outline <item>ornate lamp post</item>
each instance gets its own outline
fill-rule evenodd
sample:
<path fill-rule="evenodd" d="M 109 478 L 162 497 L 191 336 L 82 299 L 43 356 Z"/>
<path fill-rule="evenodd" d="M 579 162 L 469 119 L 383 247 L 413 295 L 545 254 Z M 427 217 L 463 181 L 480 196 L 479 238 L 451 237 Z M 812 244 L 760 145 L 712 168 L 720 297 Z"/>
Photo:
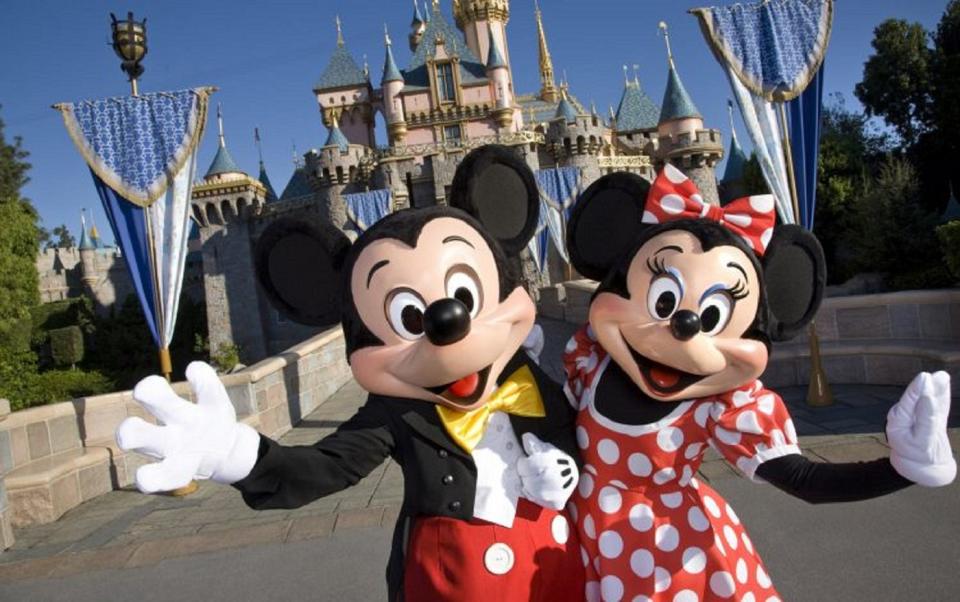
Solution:
<path fill-rule="evenodd" d="M 135 21 L 132 12 L 128 12 L 127 19 L 120 21 L 111 12 L 112 26 L 112 48 L 122 61 L 121 68 L 128 76 L 131 86 L 132 94 L 137 97 L 138 93 L 137 79 L 144 73 L 144 67 L 140 64 L 147 52 L 146 27 L 146 19 Z"/>

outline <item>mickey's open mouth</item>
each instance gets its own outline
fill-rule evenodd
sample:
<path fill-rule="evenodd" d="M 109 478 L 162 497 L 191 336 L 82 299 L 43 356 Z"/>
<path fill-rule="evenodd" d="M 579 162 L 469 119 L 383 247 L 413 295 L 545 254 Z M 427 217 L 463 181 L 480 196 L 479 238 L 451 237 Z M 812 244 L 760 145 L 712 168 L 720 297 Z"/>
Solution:
<path fill-rule="evenodd" d="M 450 383 L 434 387 L 425 387 L 425 389 L 445 399 L 458 405 L 469 406 L 477 401 L 485 389 L 492 365 L 489 365 L 479 371 L 470 374 Z"/>
<path fill-rule="evenodd" d="M 699 375 L 688 373 L 667 365 L 661 364 L 639 353 L 628 345 L 632 355 L 645 381 L 655 393 L 666 396 L 674 394 L 704 379 L 707 375 Z"/>

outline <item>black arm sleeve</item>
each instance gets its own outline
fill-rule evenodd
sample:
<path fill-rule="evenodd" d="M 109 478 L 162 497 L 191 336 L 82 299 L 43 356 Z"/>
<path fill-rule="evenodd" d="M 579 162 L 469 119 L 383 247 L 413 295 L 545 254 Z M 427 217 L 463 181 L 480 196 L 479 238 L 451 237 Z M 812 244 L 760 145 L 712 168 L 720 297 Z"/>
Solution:
<path fill-rule="evenodd" d="M 232 486 L 240 490 L 247 505 L 254 509 L 295 508 L 354 485 L 380 465 L 393 450 L 394 440 L 384 408 L 369 401 L 358 412 L 334 432 L 311 446 L 299 446 L 285 447 L 266 437 L 261 436 L 257 462 L 249 475 Z"/>
<path fill-rule="evenodd" d="M 791 454 L 764 462 L 757 468 L 756 475 L 789 494 L 812 504 L 856 501 L 874 498 L 894 492 L 909 486 L 912 482 L 898 474 L 887 458 L 866 462 L 830 464 L 814 462 L 798 454 Z"/>

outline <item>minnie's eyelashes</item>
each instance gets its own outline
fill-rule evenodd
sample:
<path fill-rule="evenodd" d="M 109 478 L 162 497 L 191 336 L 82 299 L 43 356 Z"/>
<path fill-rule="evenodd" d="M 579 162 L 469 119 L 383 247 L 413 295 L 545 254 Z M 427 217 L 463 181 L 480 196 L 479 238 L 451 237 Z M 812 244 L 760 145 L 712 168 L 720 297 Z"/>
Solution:
<path fill-rule="evenodd" d="M 737 282 L 735 286 L 726 290 L 726 291 L 733 299 L 738 301 L 745 298 L 750 294 L 748 289 L 745 283 L 742 280 Z"/>
<path fill-rule="evenodd" d="M 648 268 L 653 275 L 656 276 L 662 275 L 667 273 L 664 260 L 660 257 L 648 258 L 646 263 Z"/>

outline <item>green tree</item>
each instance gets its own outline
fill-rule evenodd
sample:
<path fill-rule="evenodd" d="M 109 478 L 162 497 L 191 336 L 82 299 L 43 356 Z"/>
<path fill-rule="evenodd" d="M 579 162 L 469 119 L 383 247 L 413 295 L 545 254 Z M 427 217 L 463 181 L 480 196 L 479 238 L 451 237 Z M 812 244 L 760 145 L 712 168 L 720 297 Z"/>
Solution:
<path fill-rule="evenodd" d="M 19 198 L 19 194 L 22 187 L 30 181 L 26 174 L 32 166 L 25 160 L 30 154 L 22 148 L 22 139 L 18 136 L 14 137 L 11 144 L 6 141 L 3 133 L 4 125 L 0 119 L 0 199 L 8 199 Z"/>
<path fill-rule="evenodd" d="M 76 243 L 75 239 L 65 224 L 62 224 L 53 228 L 52 233 L 57 239 L 55 246 L 59 248 L 72 248 L 76 247 Z"/>
<path fill-rule="evenodd" d="M 934 54 L 928 43 L 928 34 L 919 23 L 909 23 L 903 20 L 888 19 L 875 28 L 872 43 L 874 53 L 868 59 L 864 66 L 863 80 L 855 86 L 855 94 L 867 111 L 867 115 L 881 117 L 897 132 L 906 147 L 916 143 L 920 135 L 930 128 L 932 115 L 931 70 Z"/>

